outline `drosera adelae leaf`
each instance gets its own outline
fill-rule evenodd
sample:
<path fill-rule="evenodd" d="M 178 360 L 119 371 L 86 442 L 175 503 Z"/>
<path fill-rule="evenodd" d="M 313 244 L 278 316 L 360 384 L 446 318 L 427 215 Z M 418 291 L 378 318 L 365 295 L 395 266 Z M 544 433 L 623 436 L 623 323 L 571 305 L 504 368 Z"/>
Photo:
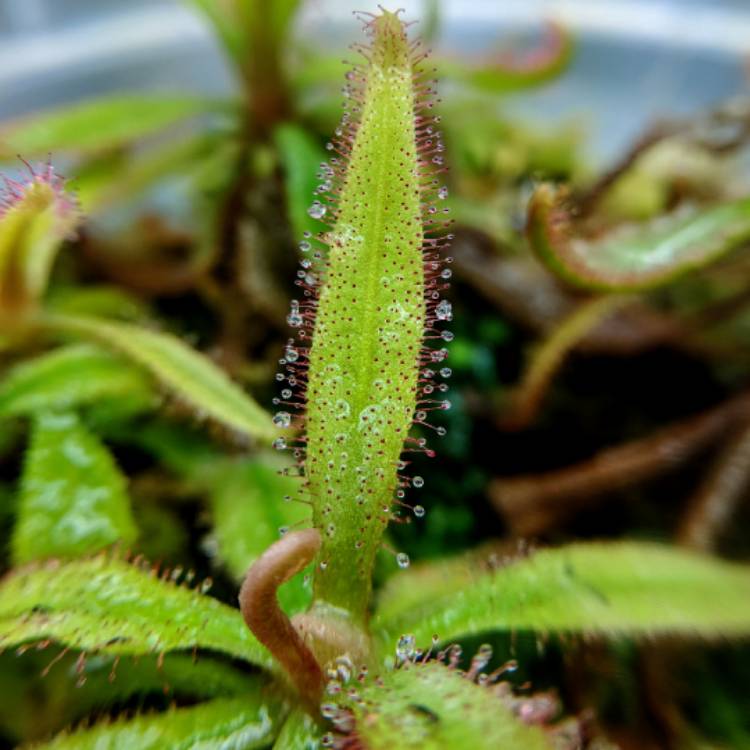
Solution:
<path fill-rule="evenodd" d="M 681 209 L 641 225 L 624 225 L 594 240 L 577 237 L 570 210 L 565 206 L 565 191 L 550 184 L 541 184 L 535 191 L 528 207 L 527 238 L 532 249 L 544 264 L 558 277 L 575 287 L 601 291 L 635 291 L 663 285 L 690 271 L 702 268 L 738 247 L 750 238 L 750 198 L 746 197 L 695 210 Z"/>
<path fill-rule="evenodd" d="M 16 569 L 0 580 L 0 648 L 19 647 L 37 642 L 55 641 L 65 646 L 87 652 L 134 655 L 188 650 L 198 648 L 221 652 L 261 667 L 273 669 L 274 661 L 266 650 L 246 628 L 239 611 L 205 595 L 210 585 L 208 579 L 194 588 L 188 587 L 194 574 L 177 569 L 161 571 L 137 558 L 131 562 L 103 553 L 95 557 L 67 562 L 53 560 Z"/>
<path fill-rule="evenodd" d="M 344 93 L 347 102 L 342 122 L 328 148 L 333 157 L 321 165 L 321 183 L 308 214 L 328 224 L 328 231 L 302 239 L 302 268 L 297 282 L 303 299 L 293 301 L 287 320 L 296 333 L 285 350 L 277 424 L 304 426 L 304 436 L 292 445 L 305 476 L 299 498 L 313 505 L 313 524 L 321 533 L 322 542 L 314 573 L 314 595 L 317 606 L 344 609 L 358 625 L 365 621 L 370 592 L 372 566 L 385 529 L 398 506 L 403 506 L 407 486 L 421 487 L 423 479 L 404 477 L 403 449 L 430 453 L 425 439 L 408 436 L 413 422 L 429 431 L 429 411 L 450 407 L 436 383 L 447 351 L 443 345 L 453 337 L 440 326 L 451 319 L 451 305 L 442 297 L 451 273 L 443 253 L 449 238 L 443 234 L 449 224 L 442 203 L 447 193 L 438 176 L 445 172 L 442 140 L 433 113 L 433 81 L 428 79 L 421 65 L 426 55 L 418 42 L 409 42 L 405 25 L 395 13 L 384 12 L 364 18 L 371 45 L 355 47 L 365 59 L 348 73 Z M 274 446 L 286 449 L 288 439 L 278 438 Z M 398 555 L 400 566 L 408 567 L 408 556 Z"/>

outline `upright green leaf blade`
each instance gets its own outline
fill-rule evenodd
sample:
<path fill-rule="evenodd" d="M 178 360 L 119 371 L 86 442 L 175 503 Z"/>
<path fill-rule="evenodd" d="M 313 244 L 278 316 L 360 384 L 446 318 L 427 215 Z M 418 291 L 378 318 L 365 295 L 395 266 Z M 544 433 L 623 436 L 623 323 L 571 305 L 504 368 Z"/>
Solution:
<path fill-rule="evenodd" d="M 152 390 L 148 378 L 143 372 L 100 348 L 89 344 L 68 346 L 40 355 L 9 370 L 0 384 L 0 417 L 22 416 L 49 411 L 68 411 L 108 399 L 135 398 L 145 405 L 153 402 Z"/>
<path fill-rule="evenodd" d="M 277 734 L 284 712 L 280 701 L 258 690 L 236 698 L 222 698 L 188 708 L 173 709 L 162 714 L 150 714 L 61 735 L 50 741 L 36 746 L 40 750 L 121 750 L 126 747 L 135 750 L 250 750 L 267 747 Z"/>
<path fill-rule="evenodd" d="M 15 565 L 52 557 L 74 557 L 97 551 L 118 541 L 128 544 L 133 542 L 137 534 L 123 477 L 106 448 L 71 414 L 50 414 L 36 417 L 22 477 L 16 524 L 12 539 L 12 554 Z"/>
<path fill-rule="evenodd" d="M 370 685 L 361 691 L 361 701 L 352 704 L 355 720 L 355 734 L 366 750 L 440 750 L 447 748 L 470 748 L 478 750 L 549 750 L 551 746 L 540 729 L 522 724 L 493 692 L 461 677 L 459 673 L 435 662 L 411 665 L 380 675 L 379 684 Z"/>
<path fill-rule="evenodd" d="M 739 199 L 688 213 L 681 211 L 640 226 L 628 226 L 605 235 L 601 239 L 586 241 L 575 237 L 569 216 L 561 202 L 560 193 L 551 185 L 542 185 L 536 191 L 529 206 L 527 237 L 533 250 L 551 271 L 570 284 L 583 288 L 606 291 L 643 289 L 667 283 L 687 272 L 704 267 L 750 239 L 750 198 Z"/>
<path fill-rule="evenodd" d="M 130 324 L 100 319 L 58 314 L 46 316 L 45 321 L 51 328 L 93 339 L 120 352 L 148 371 L 198 413 L 212 418 L 243 435 L 263 439 L 270 439 L 278 435 L 269 415 L 247 394 L 231 381 L 228 376 L 209 360 L 170 334 L 149 330 Z"/>
<path fill-rule="evenodd" d="M 15 120 L 0 127 L 0 158 L 11 158 L 19 153 L 25 156 L 42 156 L 69 151 L 90 152 L 121 146 L 160 131 L 182 120 L 226 108 L 225 102 L 187 95 L 146 95 L 120 94 L 65 106 Z"/>
<path fill-rule="evenodd" d="M 292 711 L 286 719 L 273 747 L 274 750 L 316 750 L 320 748 L 321 729 L 318 723 L 304 710 L 297 708 Z"/>
<path fill-rule="evenodd" d="M 0 582 L 0 647 L 10 647 L 28 642 L 51 639 L 80 650 L 128 654 L 138 654 L 200 648 L 219 651 L 269 669 L 273 664 L 271 657 L 249 632 L 238 611 L 196 591 L 159 578 L 154 571 L 146 571 L 122 561 L 101 555 L 95 558 L 62 563 L 52 561 L 12 572 Z"/>
<path fill-rule="evenodd" d="M 374 628 L 379 630 L 382 646 L 389 652 L 402 633 L 414 634 L 419 642 L 428 643 L 435 632 L 445 641 L 462 636 L 500 630 L 524 630 L 574 632 L 586 634 L 648 636 L 663 634 L 708 638 L 750 635 L 750 568 L 677 549 L 646 543 L 590 543 L 539 551 L 528 557 L 489 573 L 477 575 L 475 567 L 455 568 L 439 596 L 434 587 L 422 586 L 426 596 L 419 601 L 410 587 L 419 584 L 406 573 L 395 579 L 386 610 L 375 618 Z M 408 592 L 408 607 L 398 607 L 398 589 Z"/>

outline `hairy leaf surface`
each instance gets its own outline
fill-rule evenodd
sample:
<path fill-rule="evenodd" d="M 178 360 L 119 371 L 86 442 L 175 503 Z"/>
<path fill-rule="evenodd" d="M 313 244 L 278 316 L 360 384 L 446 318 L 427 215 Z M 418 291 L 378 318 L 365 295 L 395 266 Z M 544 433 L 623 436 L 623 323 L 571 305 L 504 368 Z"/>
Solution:
<path fill-rule="evenodd" d="M 221 370 L 204 356 L 195 351 L 171 334 L 149 330 L 125 323 L 92 318 L 64 315 L 49 315 L 45 321 L 52 328 L 90 338 L 120 352 L 148 371 L 200 415 L 205 415 L 246 436 L 267 438 L 278 435 L 268 414 Z"/>
<path fill-rule="evenodd" d="M 669 282 L 682 274 L 705 266 L 750 239 L 750 198 L 745 198 L 690 212 L 680 211 L 639 226 L 627 226 L 604 235 L 601 239 L 589 241 L 575 237 L 568 212 L 561 204 L 560 195 L 552 185 L 542 185 L 536 191 L 529 206 L 527 235 L 533 250 L 551 271 L 567 282 L 579 287 L 604 291 L 619 290 L 625 291 L 652 287 Z"/>
<path fill-rule="evenodd" d="M 271 657 L 246 628 L 239 611 L 190 589 L 159 578 L 155 572 L 143 570 L 126 562 L 101 555 L 95 558 L 64 563 L 55 561 L 20 569 L 7 575 L 0 584 L 0 645 L 7 647 L 27 642 L 51 639 L 80 650 L 127 654 L 137 654 L 199 648 L 219 651 L 263 667 L 272 666 Z"/>
<path fill-rule="evenodd" d="M 142 750 L 248 750 L 267 747 L 276 735 L 283 712 L 281 703 L 258 690 L 236 698 L 221 698 L 192 707 L 174 709 L 162 714 L 144 714 L 130 720 L 120 720 L 58 736 L 49 742 L 35 746 L 40 750 L 120 750 L 127 748 Z"/>
<path fill-rule="evenodd" d="M 410 665 L 380 675 L 380 684 L 370 685 L 361 691 L 362 701 L 352 705 L 356 723 L 355 733 L 367 750 L 440 750 L 447 748 L 470 748 L 478 750 L 543 750 L 551 747 L 540 729 L 523 725 L 504 703 L 489 690 L 461 677 L 457 672 L 437 663 Z"/>
<path fill-rule="evenodd" d="M 660 634 L 710 638 L 750 634 L 750 568 L 660 545 L 643 543 L 590 543 L 540 551 L 492 572 L 478 574 L 474 566 L 457 564 L 446 577 L 438 567 L 432 576 L 426 566 L 414 573 L 405 573 L 393 579 L 383 603 L 383 613 L 376 615 L 373 627 L 380 630 L 383 647 L 389 652 L 401 633 L 415 634 L 418 644 L 428 644 L 434 633 L 443 641 L 494 630 L 525 630 L 575 632 L 590 634 L 648 636 Z M 400 591 L 404 596 L 403 604 L 398 603 Z"/>

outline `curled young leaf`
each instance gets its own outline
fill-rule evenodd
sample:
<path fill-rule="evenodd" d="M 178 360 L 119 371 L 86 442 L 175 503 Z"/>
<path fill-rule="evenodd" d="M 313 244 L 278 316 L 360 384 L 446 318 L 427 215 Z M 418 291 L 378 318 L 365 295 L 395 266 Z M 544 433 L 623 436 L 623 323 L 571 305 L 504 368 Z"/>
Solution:
<path fill-rule="evenodd" d="M 105 446 L 79 422 L 73 414 L 47 413 L 36 417 L 22 475 L 16 523 L 11 541 L 13 561 L 16 565 L 53 557 L 76 557 L 95 552 L 118 541 L 131 545 L 138 533 L 132 516 L 125 480 Z"/>
<path fill-rule="evenodd" d="M 221 370 L 209 360 L 172 335 L 146 329 L 126 323 L 89 317 L 55 314 L 50 314 L 44 317 L 44 324 L 53 330 L 92 339 L 121 353 L 145 369 L 177 396 L 182 399 L 197 413 L 211 418 L 244 436 L 266 439 L 278 435 L 270 417 L 249 395 L 244 392 Z"/>
<path fill-rule="evenodd" d="M 74 233 L 80 220 L 80 214 L 76 200 L 65 189 L 63 179 L 56 174 L 50 163 L 40 168 L 29 167 L 30 176 L 22 182 L 5 178 L 5 191 L 0 194 L 0 315 L 12 315 L 25 311 L 39 300 L 45 291 L 55 257 L 63 242 Z"/>
<path fill-rule="evenodd" d="M 94 558 L 64 563 L 53 561 L 16 570 L 0 581 L 0 647 L 11 647 L 34 641 L 55 640 L 66 646 L 86 651 L 126 654 L 142 654 L 199 648 L 219 651 L 268 669 L 273 663 L 271 657 L 246 628 L 239 611 L 177 583 L 182 573 L 176 569 L 173 575 L 158 577 L 156 569 L 144 570 L 124 561 L 101 555 Z"/>
<path fill-rule="evenodd" d="M 488 574 L 478 575 L 466 564 L 462 584 L 460 576 L 454 576 L 440 597 L 426 588 L 427 596 L 420 605 L 411 598 L 408 610 L 400 608 L 392 591 L 388 614 L 376 615 L 374 626 L 380 630 L 381 644 L 389 652 L 400 634 L 413 633 L 418 642 L 428 643 L 434 632 L 444 641 L 495 630 L 525 630 L 590 634 L 643 636 L 666 635 L 707 638 L 750 634 L 750 568 L 673 548 L 653 544 L 628 542 L 624 543 L 582 543 L 556 549 L 542 550 Z M 403 573 L 393 585 L 409 587 L 409 573 Z M 706 607 L 706 601 L 716 602 L 716 606 Z"/>
<path fill-rule="evenodd" d="M 527 236 L 532 249 L 551 271 L 565 281 L 575 286 L 599 291 L 628 291 L 655 287 L 669 282 L 687 272 L 704 267 L 750 239 L 750 197 L 688 212 L 682 210 L 639 226 L 626 226 L 612 231 L 597 240 L 586 240 L 577 237 L 568 210 L 564 207 L 561 190 L 544 183 L 534 193 L 529 206 Z"/>

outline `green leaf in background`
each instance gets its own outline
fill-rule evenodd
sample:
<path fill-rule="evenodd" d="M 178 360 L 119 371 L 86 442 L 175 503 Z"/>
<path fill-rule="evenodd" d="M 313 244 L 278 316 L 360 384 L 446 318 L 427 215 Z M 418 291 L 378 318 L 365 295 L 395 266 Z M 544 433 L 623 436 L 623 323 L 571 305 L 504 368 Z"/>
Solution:
<path fill-rule="evenodd" d="M 141 299 L 115 286 L 89 284 L 85 287 L 77 286 L 54 285 L 45 301 L 46 308 L 54 312 L 76 315 L 111 318 L 133 322 L 145 322 L 153 317 L 149 306 Z"/>
<path fill-rule="evenodd" d="M 291 123 L 286 123 L 276 128 L 274 138 L 280 157 L 284 175 L 288 216 L 297 239 L 301 239 L 305 232 L 316 234 L 320 229 L 319 223 L 308 215 L 307 211 L 311 203 L 319 181 L 316 177 L 321 162 L 325 160 L 325 152 L 320 145 L 305 129 Z"/>
<path fill-rule="evenodd" d="M 278 732 L 280 720 L 283 715 L 283 708 L 280 701 L 258 690 L 236 698 L 221 698 L 189 708 L 177 708 L 161 714 L 144 714 L 130 720 L 121 720 L 61 735 L 47 743 L 36 745 L 37 750 L 121 750 L 126 747 L 135 750 L 252 750 L 269 746 Z"/>
<path fill-rule="evenodd" d="M 53 561 L 13 571 L 0 582 L 0 647 L 10 647 L 28 642 L 50 639 L 79 650 L 126 654 L 142 654 L 201 648 L 222 652 L 262 667 L 272 668 L 272 658 L 248 630 L 239 611 L 196 591 L 159 578 L 154 570 L 144 570 L 128 563 L 102 554 L 94 558 L 63 563 Z"/>
<path fill-rule="evenodd" d="M 702 268 L 750 239 L 750 198 L 745 198 L 690 212 L 680 211 L 639 226 L 627 226 L 611 231 L 600 239 L 588 241 L 575 237 L 569 213 L 562 203 L 561 192 L 552 185 L 544 184 L 536 189 L 529 206 L 527 236 L 532 249 L 551 271 L 568 283 L 582 288 L 605 291 L 626 291 L 652 287 L 667 283 L 689 271 Z"/>
<path fill-rule="evenodd" d="M 237 10 L 237 0 L 186 0 L 187 4 L 193 6 L 204 15 L 214 28 L 226 51 L 230 58 L 239 63 L 241 62 L 246 50 L 246 40 Z"/>
<path fill-rule="evenodd" d="M 63 347 L 41 355 L 8 370 L 0 383 L 0 417 L 24 416 L 51 411 L 65 411 L 75 409 L 109 399 L 135 398 L 146 405 L 155 403 L 149 378 L 138 368 L 128 364 L 119 357 L 90 344 L 78 344 Z"/>
<path fill-rule="evenodd" d="M 545 32 L 539 46 L 517 54 L 500 53 L 495 57 L 490 57 L 484 62 L 471 65 L 456 59 L 440 59 L 436 61 L 439 75 L 454 78 L 461 82 L 468 83 L 479 89 L 496 94 L 521 90 L 541 85 L 557 78 L 567 67 L 573 57 L 574 49 L 573 39 L 567 30 L 556 23 L 551 22 L 546 25 Z"/>
<path fill-rule="evenodd" d="M 172 334 L 149 330 L 130 324 L 88 317 L 64 315 L 48 315 L 43 322 L 52 329 L 93 339 L 120 352 L 148 371 L 159 381 L 189 406 L 197 415 L 211 418 L 244 436 L 270 440 L 279 434 L 269 415 L 219 368 L 203 355 L 195 351 Z"/>
<path fill-rule="evenodd" d="M 379 681 L 359 691 L 361 700 L 352 703 L 357 737 L 367 750 L 442 750 L 446 748 L 471 748 L 475 750 L 548 750 L 551 746 L 540 729 L 524 725 L 491 690 L 473 683 L 454 670 L 435 662 L 408 664 L 400 669 L 380 674 Z"/>
<path fill-rule="evenodd" d="M 236 580 L 242 581 L 251 563 L 279 538 L 281 528 L 288 528 L 310 519 L 310 508 L 298 502 L 285 502 L 284 497 L 292 496 L 298 491 L 300 480 L 278 475 L 279 462 L 267 460 L 224 462 L 216 466 L 216 478 L 209 493 L 209 502 L 213 517 L 213 528 L 218 547 L 218 554 Z M 311 598 L 311 589 L 304 583 L 305 576 L 297 575 L 279 588 L 278 595 L 283 608 L 289 614 L 305 610 Z"/>
<path fill-rule="evenodd" d="M 107 450 L 94 435 L 88 432 L 73 414 L 44 413 L 35 419 L 22 475 L 16 522 L 11 542 L 13 562 L 19 564 L 51 557 L 74 557 L 97 551 L 118 541 L 131 544 L 138 534 L 132 516 L 124 478 Z"/>
<path fill-rule="evenodd" d="M 14 158 L 17 153 L 26 157 L 66 152 L 90 152 L 122 146 L 165 129 L 180 121 L 193 117 L 227 110 L 227 102 L 188 95 L 168 95 L 118 94 L 49 110 L 6 123 L 0 129 L 0 158 Z"/>
<path fill-rule="evenodd" d="M 443 582 L 442 596 L 436 593 L 425 565 L 413 581 L 409 571 L 393 578 L 381 613 L 376 614 L 373 629 L 380 630 L 382 647 L 388 652 L 402 633 L 414 634 L 418 644 L 429 644 L 434 633 L 443 641 L 490 631 L 511 630 L 561 631 L 588 634 L 639 636 L 668 635 L 709 638 L 750 635 L 750 568 L 662 545 L 629 542 L 576 544 L 556 549 L 542 550 L 490 573 L 479 574 L 467 564 L 462 576 L 457 568 L 448 580 L 438 566 L 432 582 Z M 405 606 L 399 606 L 399 592 L 405 592 Z M 421 602 L 416 599 L 415 588 L 424 595 Z"/>

